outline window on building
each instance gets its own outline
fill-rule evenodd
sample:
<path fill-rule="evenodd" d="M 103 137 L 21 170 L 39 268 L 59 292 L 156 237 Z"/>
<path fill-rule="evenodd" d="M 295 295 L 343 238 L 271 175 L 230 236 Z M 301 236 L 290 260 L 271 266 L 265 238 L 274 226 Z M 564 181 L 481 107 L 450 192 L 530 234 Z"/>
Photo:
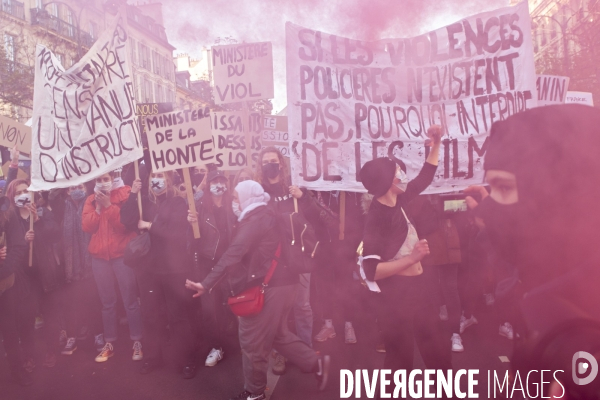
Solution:
<path fill-rule="evenodd" d="M 141 75 L 139 78 L 138 91 L 139 89 L 139 97 L 136 99 L 139 101 L 143 103 L 146 97 L 145 86 L 144 79 Z"/>
<path fill-rule="evenodd" d="M 98 32 L 97 24 L 93 22 L 90 22 L 89 29 L 89 33 L 92 39 L 96 39 L 96 34 L 97 36 Z"/>
<path fill-rule="evenodd" d="M 72 14 L 70 9 L 66 9 L 66 20 L 68 24 L 67 27 L 68 36 L 72 38 L 75 36 L 74 31 L 73 15 Z"/>
<path fill-rule="evenodd" d="M 4 34 L 4 49 L 6 54 L 6 58 L 13 63 L 16 59 L 16 45 L 15 47 L 16 37 L 8 34 Z"/>
<path fill-rule="evenodd" d="M 145 98 L 144 102 L 151 103 L 153 102 L 153 91 L 152 82 L 146 78 L 145 79 L 145 83 L 146 89 Z"/>
<path fill-rule="evenodd" d="M 59 53 L 55 53 L 55 55 L 58 60 L 60 64 L 64 66 L 64 64 L 65 58 L 63 54 Z"/>
<path fill-rule="evenodd" d="M 166 92 L 166 102 L 173 102 L 174 100 L 174 94 L 172 89 L 170 88 L 168 88 Z"/>
<path fill-rule="evenodd" d="M 35 3 L 35 7 L 38 9 L 43 9 L 43 0 L 36 0 Z"/>
<path fill-rule="evenodd" d="M 52 3 L 49 8 L 50 10 L 50 14 L 53 16 L 58 18 L 59 14 L 59 8 L 57 3 Z"/>
<path fill-rule="evenodd" d="M 137 64 L 136 53 L 137 55 L 136 47 L 137 45 L 135 41 L 132 37 L 129 37 L 129 46 L 131 50 L 131 54 L 130 55 L 131 59 L 130 61 L 135 65 Z"/>

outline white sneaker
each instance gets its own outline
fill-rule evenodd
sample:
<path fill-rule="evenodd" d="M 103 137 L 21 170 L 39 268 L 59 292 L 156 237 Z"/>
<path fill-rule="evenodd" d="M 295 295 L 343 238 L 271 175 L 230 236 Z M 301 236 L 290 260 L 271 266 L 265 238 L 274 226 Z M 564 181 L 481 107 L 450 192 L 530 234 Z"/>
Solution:
<path fill-rule="evenodd" d="M 345 343 L 348 344 L 353 344 L 357 342 L 355 331 L 352 324 L 347 322 L 345 326 Z"/>
<path fill-rule="evenodd" d="M 505 323 L 499 327 L 499 335 L 503 336 L 510 340 L 513 340 L 514 336 L 513 328 L 511 324 L 507 322 Z"/>
<path fill-rule="evenodd" d="M 467 319 L 463 316 L 461 316 L 460 327 L 460 334 L 464 333 L 465 329 L 473 325 L 478 324 L 478 320 L 476 319 L 474 315 L 473 315 L 468 319 Z"/>
<path fill-rule="evenodd" d="M 223 359 L 224 355 L 224 351 L 221 349 L 217 349 L 213 348 L 210 352 L 206 359 L 205 364 L 205 366 L 210 367 L 215 366 L 219 361 Z"/>
<path fill-rule="evenodd" d="M 495 304 L 495 298 L 493 294 L 491 293 L 486 293 L 485 295 L 484 293 L 485 301 L 485 302 L 487 306 L 491 306 Z"/>
<path fill-rule="evenodd" d="M 315 340 L 319 342 L 323 342 L 327 340 L 327 339 L 331 339 L 336 337 L 336 333 L 334 328 L 332 324 L 329 328 L 326 323 L 322 328 L 317 335 L 314 336 Z"/>
<path fill-rule="evenodd" d="M 447 306 L 445 305 L 441 305 L 440 308 L 439 316 L 440 320 L 444 321 L 448 321 L 448 315 Z"/>
<path fill-rule="evenodd" d="M 451 339 L 451 350 L 454 352 L 462 352 L 465 350 L 464 349 L 460 335 L 455 333 L 453 335 Z"/>
<path fill-rule="evenodd" d="M 135 361 L 139 361 L 143 359 L 142 345 L 141 342 L 137 341 L 135 341 L 133 347 L 133 351 L 132 360 Z"/>

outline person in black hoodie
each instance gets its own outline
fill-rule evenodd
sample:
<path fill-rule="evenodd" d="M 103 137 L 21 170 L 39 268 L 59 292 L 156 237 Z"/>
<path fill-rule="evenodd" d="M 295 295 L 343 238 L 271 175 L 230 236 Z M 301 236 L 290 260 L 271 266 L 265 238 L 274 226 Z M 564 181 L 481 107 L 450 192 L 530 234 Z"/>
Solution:
<path fill-rule="evenodd" d="M 28 279 L 20 265 L 27 252 L 27 244 L 17 217 L 9 207 L 9 210 L 0 211 L 0 233 L 4 238 L 0 253 L 0 329 L 10 371 L 16 381 L 23 386 L 31 385 L 32 381 L 27 371 L 23 367 L 24 360 L 21 351 L 19 340 L 18 316 L 20 299 L 19 295 L 23 288 L 28 286 Z M 4 203 L 2 207 L 7 207 L 11 199 L 2 196 L 0 203 Z"/>
<path fill-rule="evenodd" d="M 431 272 L 423 269 L 420 262 L 429 252 L 426 240 L 419 240 L 412 221 L 408 217 L 404 209 L 406 205 L 428 187 L 433 180 L 437 165 L 442 132 L 441 127 L 433 126 L 427 132 L 433 143 L 425 164 L 417 177 L 409 182 L 404 171 L 389 158 L 380 158 L 367 162 L 360 171 L 361 181 L 370 194 L 374 196 L 366 218 L 362 266 L 367 280 L 377 283 L 381 291 L 378 300 L 378 310 L 386 351 L 384 368 L 394 370 L 404 369 L 412 371 L 415 341 L 428 369 L 452 369 L 450 348 L 441 326 L 433 296 L 433 279 Z"/>
<path fill-rule="evenodd" d="M 257 316 L 239 317 L 239 338 L 242 351 L 243 370 L 245 381 L 245 390 L 233 399 L 242 400 L 264 400 L 267 380 L 268 357 L 272 347 L 300 367 L 302 371 L 316 373 L 320 390 L 324 389 L 328 379 L 330 356 L 320 356 L 298 337 L 289 331 L 287 319 L 296 297 L 298 278 L 285 264 L 278 262 L 270 281 L 264 290 L 264 307 Z M 277 216 L 273 208 L 266 205 L 271 198 L 256 181 L 244 181 L 235 186 L 234 201 L 240 212 L 238 229 L 229 247 L 206 278 L 200 283 L 186 281 L 186 287 L 197 292 L 193 297 L 197 297 L 213 290 L 218 281 L 226 275 L 232 295 L 237 296 L 245 290 L 263 283 L 276 255 L 281 237 L 281 232 L 277 225 Z"/>
<path fill-rule="evenodd" d="M 172 341 L 174 345 L 178 363 L 182 369 L 184 378 L 189 379 L 195 376 L 196 368 L 194 353 L 191 313 L 191 301 L 184 288 L 185 281 L 192 276 L 192 259 L 187 247 L 187 203 L 173 184 L 173 172 L 152 172 L 149 177 L 149 191 L 142 199 L 142 218 L 140 219 L 137 196 L 143 186 L 140 178 L 134 181 L 129 198 L 122 207 L 120 212 L 121 223 L 130 230 L 149 230 L 151 241 L 151 263 L 136 272 L 140 290 L 144 335 L 144 348 L 146 353 L 140 372 L 145 375 L 160 366 L 162 362 L 162 349 L 161 334 L 164 330 L 165 322 L 161 317 L 159 310 L 162 304 L 166 306 Z"/>
<path fill-rule="evenodd" d="M 231 196 L 228 190 L 228 181 L 223 171 L 213 170 L 208 173 L 206 184 L 208 189 L 196 203 L 197 216 L 193 216 L 190 211 L 187 219 L 191 223 L 199 220 L 201 238 L 194 241 L 195 257 L 200 278 L 204 279 L 211 271 L 230 244 L 236 222 L 236 217 L 232 208 Z M 206 340 L 211 347 L 204 366 L 214 367 L 224 356 L 223 344 L 225 327 L 227 323 L 229 311 L 223 306 L 226 299 L 226 292 L 220 284 L 216 289 L 209 294 L 201 297 L 203 325 L 206 333 Z"/>
<path fill-rule="evenodd" d="M 280 151 L 274 147 L 266 147 L 259 153 L 256 174 L 256 179 L 270 196 L 270 203 L 277 213 L 289 213 L 294 212 L 294 198 L 298 203 L 298 210 L 314 228 L 319 226 L 319 212 L 315 204 L 315 200 L 309 192 L 291 184 L 286 160 Z M 297 335 L 312 348 L 313 314 L 310 302 L 311 273 L 304 273 L 299 275 L 300 283 L 297 296 L 294 305 L 294 315 Z M 275 361 L 273 367 L 273 372 L 278 375 L 285 373 L 285 360 L 280 354 L 275 354 Z"/>

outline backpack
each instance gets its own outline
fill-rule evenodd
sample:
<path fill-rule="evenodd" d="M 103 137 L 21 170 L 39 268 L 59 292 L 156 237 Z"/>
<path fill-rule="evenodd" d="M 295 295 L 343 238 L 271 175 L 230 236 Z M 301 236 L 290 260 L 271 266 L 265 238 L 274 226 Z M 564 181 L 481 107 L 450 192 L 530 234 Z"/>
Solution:
<path fill-rule="evenodd" d="M 313 228 L 303 215 L 296 212 L 284 212 L 278 214 L 278 219 L 277 223 L 281 233 L 282 258 L 289 269 L 293 272 L 298 274 L 311 272 L 315 269 L 317 253 L 319 249 L 319 243 Z"/>

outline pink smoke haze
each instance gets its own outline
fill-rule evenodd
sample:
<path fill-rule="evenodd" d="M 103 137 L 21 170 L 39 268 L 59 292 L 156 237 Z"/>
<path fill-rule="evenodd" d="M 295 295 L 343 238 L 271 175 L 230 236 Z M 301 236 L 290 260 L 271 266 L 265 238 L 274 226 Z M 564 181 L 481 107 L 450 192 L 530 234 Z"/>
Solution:
<path fill-rule="evenodd" d="M 409 37 L 441 27 L 460 19 L 475 14 L 507 6 L 510 0 L 299 0 L 207 0 L 202 2 L 195 0 L 162 0 L 164 19 L 170 42 L 177 47 L 176 53 L 187 53 L 198 58 L 203 46 L 211 47 L 218 37 L 233 37 L 239 42 L 271 41 L 273 45 L 275 85 L 274 111 L 280 111 L 286 104 L 285 77 L 285 22 L 289 21 L 306 27 L 360 40 L 374 40 L 384 38 Z"/>

